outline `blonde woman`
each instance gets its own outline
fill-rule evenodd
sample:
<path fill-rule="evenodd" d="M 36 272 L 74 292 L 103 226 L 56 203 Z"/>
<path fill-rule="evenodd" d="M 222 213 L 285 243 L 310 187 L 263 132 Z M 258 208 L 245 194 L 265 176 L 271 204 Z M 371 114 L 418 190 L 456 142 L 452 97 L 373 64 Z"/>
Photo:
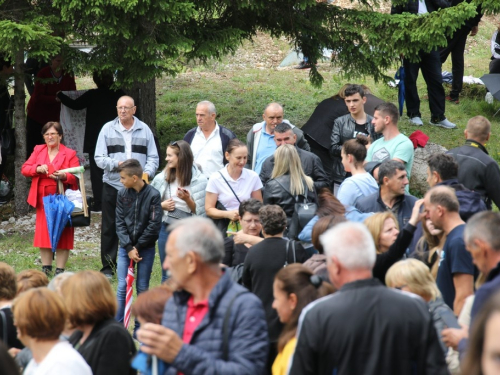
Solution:
<path fill-rule="evenodd" d="M 394 264 L 387 272 L 385 279 L 387 287 L 398 289 L 404 291 L 413 293 L 421 297 L 427 302 L 441 346 L 451 373 L 454 374 L 458 371 L 458 353 L 448 349 L 442 339 L 441 331 L 446 328 L 454 328 L 458 327 L 458 322 L 453 312 L 444 301 L 433 277 L 428 267 L 422 262 L 416 259 L 405 259 Z"/>
<path fill-rule="evenodd" d="M 385 276 L 388 269 L 395 263 L 402 258 L 411 242 L 418 222 L 425 215 L 419 211 L 423 203 L 423 199 L 419 199 L 415 204 L 409 221 L 401 231 L 398 229 L 398 221 L 392 212 L 388 211 L 375 214 L 368 218 L 364 222 L 372 236 L 375 244 L 377 255 L 375 265 L 373 269 L 373 276 L 383 282 L 385 281 Z"/>
<path fill-rule="evenodd" d="M 279 147 L 275 152 L 275 161 L 272 173 L 271 178 L 267 183 L 264 190 L 264 204 L 275 204 L 280 206 L 284 210 L 289 223 L 294 212 L 294 208 L 297 196 L 301 203 L 306 197 L 309 202 L 316 202 L 316 194 L 314 188 L 313 180 L 305 174 L 302 168 L 299 156 L 295 146 L 286 144 Z"/>

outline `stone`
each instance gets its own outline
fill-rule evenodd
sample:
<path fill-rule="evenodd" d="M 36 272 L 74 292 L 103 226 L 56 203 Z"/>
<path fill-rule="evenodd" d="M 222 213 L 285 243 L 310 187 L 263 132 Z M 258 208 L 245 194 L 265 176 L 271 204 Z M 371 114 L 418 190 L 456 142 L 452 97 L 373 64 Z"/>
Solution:
<path fill-rule="evenodd" d="M 415 151 L 414 156 L 414 162 L 412 168 L 410 183 L 410 188 L 414 194 L 419 194 L 417 195 L 423 196 L 429 187 L 426 181 L 427 177 L 427 161 L 430 155 L 441 153 L 445 153 L 447 149 L 440 145 L 430 142 L 428 142 L 425 148 L 418 147 Z"/>
<path fill-rule="evenodd" d="M 14 224 L 16 220 L 14 219 L 16 218 L 13 217 L 9 218 L 8 222 L 11 224 Z"/>

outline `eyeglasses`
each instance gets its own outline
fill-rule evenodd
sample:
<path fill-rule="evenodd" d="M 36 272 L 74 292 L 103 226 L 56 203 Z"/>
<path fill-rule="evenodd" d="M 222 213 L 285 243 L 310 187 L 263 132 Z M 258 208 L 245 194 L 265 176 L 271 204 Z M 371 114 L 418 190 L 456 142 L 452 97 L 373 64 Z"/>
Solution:
<path fill-rule="evenodd" d="M 179 141 L 172 141 L 174 142 L 170 142 L 169 145 L 170 146 L 177 146 L 178 142 Z"/>
<path fill-rule="evenodd" d="M 57 136 L 60 134 L 58 133 L 46 133 L 42 136 L 45 138 L 47 138 Z"/>
<path fill-rule="evenodd" d="M 116 106 L 117 110 L 121 111 L 123 110 L 128 111 L 134 108 L 136 106 L 128 107 L 122 106 L 118 107 L 117 105 L 117 108 Z"/>
<path fill-rule="evenodd" d="M 394 287 L 396 288 L 394 289 L 401 290 L 409 285 L 402 285 L 400 286 Z"/>

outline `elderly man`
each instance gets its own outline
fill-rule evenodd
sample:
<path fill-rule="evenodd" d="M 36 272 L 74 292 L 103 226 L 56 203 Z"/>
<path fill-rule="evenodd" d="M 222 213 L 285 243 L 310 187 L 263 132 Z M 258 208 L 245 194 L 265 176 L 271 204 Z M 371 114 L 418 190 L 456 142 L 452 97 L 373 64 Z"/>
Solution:
<path fill-rule="evenodd" d="M 304 137 L 304 133 L 298 128 L 291 124 L 288 120 L 284 120 L 284 111 L 282 106 L 277 103 L 270 103 L 265 109 L 263 115 L 264 122 L 256 123 L 248 133 L 247 138 L 248 156 L 246 168 L 251 169 L 259 174 L 265 160 L 274 153 L 276 146 L 274 139 L 274 131 L 276 126 L 283 122 L 288 123 L 292 128 L 297 137 L 297 147 L 310 152 L 310 147 Z"/>
<path fill-rule="evenodd" d="M 474 293 L 474 279 L 476 271 L 472 261 L 471 254 L 466 251 L 463 233 L 464 235 L 465 223 L 461 218 L 459 212 L 459 203 L 454 191 L 452 188 L 445 186 L 436 186 L 427 192 L 424 198 L 426 218 L 430 220 L 437 229 L 441 229 L 446 235 L 446 241 L 443 247 L 441 255 L 436 282 L 444 300 L 449 307 L 454 310 L 457 317 L 461 311 L 466 298 Z"/>
<path fill-rule="evenodd" d="M 117 103 L 118 118 L 104 125 L 99 134 L 94 157 L 98 167 L 104 170 L 103 178 L 102 201 L 101 255 L 102 267 L 101 272 L 110 279 L 115 269 L 118 250 L 118 237 L 116 231 L 116 205 L 118 190 L 124 188 L 120 181 L 120 176 L 116 169 L 121 163 L 128 159 L 134 159 L 138 160 L 148 178 L 153 177 L 159 165 L 159 158 L 153 134 L 147 125 L 135 117 L 136 108 L 133 98 L 129 96 L 122 96 Z"/>
<path fill-rule="evenodd" d="M 380 165 L 378 175 L 378 180 L 380 187 L 379 192 L 360 198 L 356 201 L 355 208 L 364 213 L 377 212 L 392 211 L 398 219 L 399 228 L 403 228 L 411 217 L 412 211 L 417 198 L 411 195 L 405 193 L 405 189 L 409 182 L 405 167 L 401 162 L 394 160 L 387 160 Z"/>
<path fill-rule="evenodd" d="M 185 374 L 246 374 L 250 375 L 263 374 L 268 353 L 268 332 L 263 307 L 259 299 L 244 288 L 233 282 L 228 274 L 223 274 L 219 266 L 224 254 L 223 236 L 208 218 L 194 217 L 177 221 L 169 227 L 171 231 L 166 248 L 167 257 L 163 266 L 170 271 L 172 279 L 181 291 L 177 291 L 166 304 L 161 325 L 149 323 L 143 325 L 138 332 L 138 340 L 145 345 L 140 348 L 144 353 L 155 355 L 170 365 L 164 375 Z"/>
<path fill-rule="evenodd" d="M 489 155 L 485 147 L 491 135 L 491 124 L 489 120 L 482 116 L 475 116 L 468 121 L 464 134 L 466 139 L 465 145 L 448 151 L 458 163 L 458 181 L 468 188 L 481 194 L 488 208 L 491 209 L 493 201 L 500 208 L 500 169 L 497 162 Z"/>
<path fill-rule="evenodd" d="M 476 291 L 471 313 L 471 327 L 478 313 L 484 305 L 500 288 L 500 214 L 496 212 L 482 212 L 474 216 L 467 222 L 464 234 L 465 241 L 467 249 L 471 254 L 474 263 L 477 267 L 486 277 L 486 282 Z M 458 348 L 462 352 L 466 350 L 469 328 L 465 327 L 461 329 L 457 329 L 449 328 L 442 331 L 443 340 L 449 347 Z"/>
<path fill-rule="evenodd" d="M 313 179 L 316 190 L 326 187 L 327 189 L 329 186 L 329 182 L 321 161 L 318 156 L 308 151 L 303 150 L 297 147 L 297 151 L 299 155 L 304 173 Z M 284 144 L 288 144 L 295 145 L 297 140 L 297 135 L 295 134 L 291 125 L 287 123 L 281 123 L 276 126 L 274 130 L 274 141 L 277 148 Z M 264 186 L 271 177 L 274 166 L 274 153 L 264 161 L 259 176 Z"/>
<path fill-rule="evenodd" d="M 333 284 L 339 291 L 332 295 L 311 303 L 303 310 L 298 330 L 298 339 L 290 373 L 292 375 L 325 374 L 373 374 L 396 375 L 413 373 L 418 374 L 448 374 L 444 356 L 427 306 L 423 300 L 407 293 L 387 288 L 379 281 L 372 277 L 372 271 L 376 258 L 375 246 L 371 235 L 363 224 L 349 222 L 339 224 L 322 235 L 320 239 L 325 251 L 329 276 Z"/>
<path fill-rule="evenodd" d="M 198 126 L 188 131 L 184 137 L 184 141 L 189 143 L 193 152 L 194 160 L 202 168 L 202 172 L 208 177 L 213 173 L 221 169 L 227 162 L 224 157 L 224 153 L 230 140 L 237 137 L 232 131 L 218 124 L 216 120 L 216 110 L 214 104 L 209 101 L 202 101 L 197 104 L 196 111 L 196 119 Z"/>

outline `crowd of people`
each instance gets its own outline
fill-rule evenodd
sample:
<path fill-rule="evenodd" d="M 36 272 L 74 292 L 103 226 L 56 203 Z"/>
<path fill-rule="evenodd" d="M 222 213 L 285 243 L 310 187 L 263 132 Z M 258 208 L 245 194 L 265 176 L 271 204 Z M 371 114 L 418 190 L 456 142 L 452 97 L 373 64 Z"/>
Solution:
<path fill-rule="evenodd" d="M 37 209 L 34 246 L 40 248 L 43 271 L 27 270 L 16 274 L 11 266 L 0 262 L 0 365 L 12 373 L 39 374 L 125 374 L 132 373 L 191 374 L 211 373 L 224 374 L 448 374 L 482 374 L 495 374 L 499 297 L 494 296 L 500 281 L 500 214 L 491 211 L 493 204 L 500 206 L 500 168 L 484 148 L 491 135 L 491 123 L 481 115 L 468 120 L 464 145 L 428 158 L 428 191 L 421 200 L 408 192 L 414 157 L 414 143 L 398 130 L 399 112 L 395 105 L 371 96 L 366 87 L 349 83 L 333 99 L 345 106 L 341 112 L 320 130 L 311 119 L 302 130 L 284 118 L 283 106 L 272 102 L 263 110 L 263 120 L 250 128 L 245 143 L 216 121 L 216 106 L 207 100 L 196 104 L 196 127 L 166 146 L 166 167 L 157 174 L 160 155 L 151 129 L 135 116 L 137 108 L 132 97 L 120 94 L 116 103 L 117 117 L 92 128 L 85 146 L 93 151 L 92 182 L 101 175 L 103 179 L 92 188 L 99 191 L 101 218 L 101 271 L 64 272 L 74 241 L 74 229 L 67 226 L 55 248 L 48 230 L 43 197 L 56 193 L 59 185 L 78 190 L 77 177 L 61 170 L 79 165 L 75 151 L 63 146 L 63 129 L 56 117 L 39 126 L 44 141 L 32 139 L 35 145 L 21 172 L 32 180 L 28 203 Z M 130 307 L 136 321 L 131 335 L 126 329 L 127 273 L 134 266 L 138 300 Z M 84 99 L 74 102 L 51 86 L 50 99 L 77 108 L 90 107 Z M 150 289 L 151 275 L 159 257 L 162 270 L 162 286 Z M 318 133 L 328 133 L 328 154 L 317 153 L 309 143 L 323 147 L 324 139 L 314 140 Z M 109 77 L 94 76 L 101 85 L 95 97 L 101 98 L 110 85 Z M 433 112 L 433 122 L 447 122 L 443 112 Z M 116 294 L 109 283 L 116 276 L 118 282 Z M 44 70 L 55 71 L 58 60 Z M 35 83 L 35 94 L 44 88 Z M 56 270 L 51 272 L 55 254 Z"/>

